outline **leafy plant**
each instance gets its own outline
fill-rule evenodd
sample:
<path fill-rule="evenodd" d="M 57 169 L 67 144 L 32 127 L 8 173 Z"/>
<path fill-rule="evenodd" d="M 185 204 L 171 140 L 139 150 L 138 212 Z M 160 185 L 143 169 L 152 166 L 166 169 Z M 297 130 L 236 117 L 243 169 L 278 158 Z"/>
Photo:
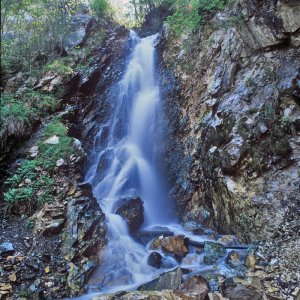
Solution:
<path fill-rule="evenodd" d="M 190 33 L 196 26 L 205 22 L 207 18 L 210 14 L 219 10 L 223 10 L 228 1 L 224 0 L 188 0 L 190 1 L 182 0 L 176 0 L 172 5 L 174 12 L 167 20 L 173 33 L 177 36 L 183 33 Z"/>
<path fill-rule="evenodd" d="M 56 72 L 62 75 L 69 75 L 73 73 L 73 69 L 69 66 L 65 64 L 63 60 L 54 60 L 52 63 L 48 64 L 45 68 L 46 70 Z"/>
<path fill-rule="evenodd" d="M 109 12 L 110 8 L 109 2 L 106 0 L 91 0 L 90 5 L 91 9 L 100 17 L 102 17 Z"/>

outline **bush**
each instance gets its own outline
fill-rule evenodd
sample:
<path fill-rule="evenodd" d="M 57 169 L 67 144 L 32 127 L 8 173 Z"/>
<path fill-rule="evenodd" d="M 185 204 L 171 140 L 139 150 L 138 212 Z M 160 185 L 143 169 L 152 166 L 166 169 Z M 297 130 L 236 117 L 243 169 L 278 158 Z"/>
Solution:
<path fill-rule="evenodd" d="M 51 71 L 58 73 L 62 75 L 69 75 L 73 73 L 73 69 L 69 66 L 64 63 L 64 61 L 60 60 L 54 60 L 54 61 L 46 66 L 46 70 Z"/>
<path fill-rule="evenodd" d="M 169 16 L 167 20 L 173 33 L 177 36 L 184 32 L 189 33 L 196 28 L 196 26 L 205 22 L 210 14 L 219 10 L 223 10 L 226 4 L 233 2 L 233 0 L 192 0 L 188 1 L 184 0 L 175 0 L 173 6 L 174 13 L 170 16 Z"/>
<path fill-rule="evenodd" d="M 100 17 L 102 17 L 108 13 L 110 9 L 110 6 L 108 0 L 91 0 L 90 6 L 93 11 Z"/>

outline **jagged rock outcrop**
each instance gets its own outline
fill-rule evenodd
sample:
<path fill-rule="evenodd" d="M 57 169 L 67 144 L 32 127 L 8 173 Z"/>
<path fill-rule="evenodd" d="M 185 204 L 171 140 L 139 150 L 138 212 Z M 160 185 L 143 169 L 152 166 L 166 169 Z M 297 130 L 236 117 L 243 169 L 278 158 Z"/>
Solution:
<path fill-rule="evenodd" d="M 175 70 L 177 82 L 166 71 L 164 79 L 173 84 L 174 93 L 167 97 L 165 109 L 170 121 L 170 137 L 167 156 L 173 198 L 182 221 L 200 223 L 221 233 L 230 233 L 237 234 L 239 241 L 245 242 L 261 240 L 269 240 L 268 245 L 263 252 L 271 258 L 276 248 L 278 235 L 286 237 L 286 241 L 279 244 L 287 251 L 276 250 L 279 256 L 276 264 L 285 275 L 291 270 L 296 280 L 300 275 L 295 268 L 299 258 L 295 258 L 294 251 L 299 252 L 299 237 L 297 230 L 299 204 L 300 192 L 299 184 L 300 146 L 299 120 L 300 116 L 300 91 L 299 80 L 300 76 L 299 25 L 300 1 L 272 1 L 240 0 L 229 10 L 215 14 L 200 31 L 177 39 L 167 35 L 168 46 L 162 53 L 166 65 Z M 283 279 L 290 292 L 286 292 L 285 297 L 296 288 L 297 283 Z M 284 283 L 273 283 L 277 288 L 274 293 L 283 292 Z M 293 225 L 296 229 L 294 237 L 290 235 Z M 183 40 L 189 47 L 182 47 Z M 293 250 L 288 251 L 289 245 Z"/>
<path fill-rule="evenodd" d="M 299 24 L 299 4 L 296 0 L 285 3 L 277 1 L 251 1 L 246 4 L 241 1 L 236 5 L 234 13 L 218 13 L 198 36 L 190 37 L 194 53 L 186 53 L 178 58 L 179 48 L 174 45 L 175 52 L 165 52 L 164 57 L 168 61 L 171 57 L 177 65 L 176 72 L 181 81 L 181 94 L 178 106 L 167 102 L 167 111 L 172 119 L 176 116 L 180 123 L 172 124 L 174 139 L 170 145 L 169 154 L 171 158 L 177 157 L 170 168 L 172 172 L 178 171 L 174 184 L 178 186 L 174 193 L 181 216 L 183 220 L 194 220 L 217 229 L 221 232 L 236 232 L 246 240 L 270 237 L 281 225 L 285 211 L 284 201 L 290 202 L 299 192 L 297 184 L 299 156 L 299 123 L 300 110 L 298 101 L 299 85 L 299 49 L 293 46 L 292 39 L 298 34 Z M 192 75 L 184 68 L 189 59 L 194 63 Z M 277 19 L 275 23 L 269 22 L 269 18 Z M 240 18 L 232 23 L 231 18 Z M 171 151 L 172 145 L 175 152 Z"/>

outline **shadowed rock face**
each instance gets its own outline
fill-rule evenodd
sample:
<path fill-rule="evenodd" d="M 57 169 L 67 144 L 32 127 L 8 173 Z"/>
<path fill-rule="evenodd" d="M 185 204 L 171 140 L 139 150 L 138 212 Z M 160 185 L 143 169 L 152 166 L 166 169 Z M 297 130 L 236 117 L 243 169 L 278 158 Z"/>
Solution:
<path fill-rule="evenodd" d="M 140 197 L 135 197 L 137 198 L 124 198 L 119 200 L 115 213 L 123 217 L 126 221 L 128 225 L 130 231 L 133 232 L 137 231 L 144 222 L 144 211 L 143 202 Z"/>

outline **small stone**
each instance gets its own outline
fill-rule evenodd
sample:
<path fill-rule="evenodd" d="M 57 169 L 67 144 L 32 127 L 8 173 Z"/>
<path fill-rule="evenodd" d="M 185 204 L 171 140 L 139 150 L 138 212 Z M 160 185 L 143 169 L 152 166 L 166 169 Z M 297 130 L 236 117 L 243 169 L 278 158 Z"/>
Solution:
<path fill-rule="evenodd" d="M 225 262 L 226 260 L 226 262 L 230 267 L 235 268 L 241 265 L 241 262 L 240 257 L 238 253 L 234 251 L 230 251 L 232 252 L 229 252 L 227 256 Z"/>
<path fill-rule="evenodd" d="M 254 254 L 251 253 L 247 255 L 246 258 L 245 263 L 246 267 L 252 270 L 253 272 L 255 269 L 256 263 L 256 259 Z"/>
<path fill-rule="evenodd" d="M 17 279 L 17 277 L 15 273 L 9 275 L 9 279 L 11 282 L 15 282 Z"/>
<path fill-rule="evenodd" d="M 59 167 L 65 164 L 65 160 L 62 158 L 58 160 L 57 159 L 56 166 L 57 167 Z"/>
<path fill-rule="evenodd" d="M 12 288 L 11 284 L 1 283 L 0 281 L 0 291 L 3 291 L 12 292 Z"/>
<path fill-rule="evenodd" d="M 30 148 L 29 152 L 31 157 L 33 158 L 37 157 L 39 151 L 39 147 L 38 146 L 34 146 Z"/>
<path fill-rule="evenodd" d="M 33 283 L 31 286 L 30 284 L 29 290 L 33 293 L 36 291 L 36 287 Z"/>
<path fill-rule="evenodd" d="M 46 287 L 50 288 L 55 285 L 54 284 L 53 282 L 46 282 L 45 285 Z"/>
<path fill-rule="evenodd" d="M 0 253 L 1 257 L 3 255 L 8 255 L 13 254 L 15 250 L 14 251 L 14 247 L 13 244 L 9 242 L 5 242 L 5 243 L 0 244 Z"/>
<path fill-rule="evenodd" d="M 59 144 L 59 137 L 55 135 L 51 137 L 44 141 L 44 144 L 48 144 L 53 145 Z"/>
<path fill-rule="evenodd" d="M 27 178 L 24 180 L 25 184 L 31 184 L 32 183 L 31 179 Z"/>

